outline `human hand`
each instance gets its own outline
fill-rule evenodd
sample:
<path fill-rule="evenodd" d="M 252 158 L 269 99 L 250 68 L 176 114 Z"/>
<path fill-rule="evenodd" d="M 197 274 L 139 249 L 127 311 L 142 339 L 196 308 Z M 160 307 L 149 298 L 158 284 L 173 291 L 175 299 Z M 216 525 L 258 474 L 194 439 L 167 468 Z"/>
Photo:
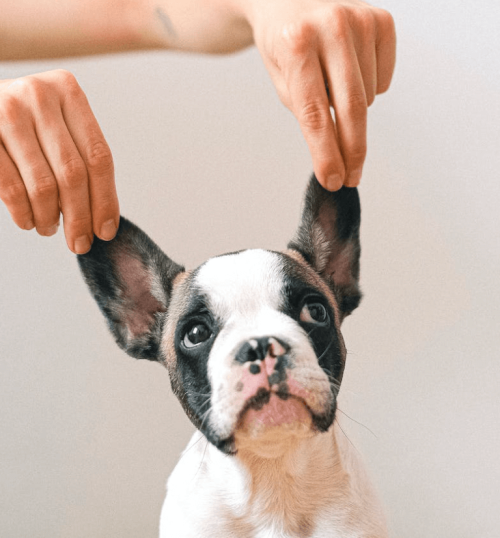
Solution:
<path fill-rule="evenodd" d="M 58 231 L 60 211 L 63 215 L 64 230 L 68 247 L 75 253 L 82 254 L 89 250 L 95 233 L 100 239 L 111 240 L 116 233 L 119 220 L 119 209 L 114 180 L 113 163 L 111 153 L 83 92 L 72 73 L 62 70 L 55 70 L 11 80 L 0 81 L 0 199 L 4 202 L 14 221 L 20 228 L 29 230 L 35 227 L 40 235 L 50 236 Z"/>
<path fill-rule="evenodd" d="M 366 135 L 367 107 L 371 105 L 376 95 L 387 90 L 391 80 L 395 62 L 395 32 L 393 20 L 389 13 L 358 0 L 254 0 L 242 6 L 253 29 L 254 39 L 283 104 L 291 110 L 298 120 L 312 157 L 314 170 L 320 183 L 329 190 L 337 190 L 343 185 L 353 187 L 359 184 L 366 153 Z M 331 105 L 335 114 L 335 122 L 330 112 Z"/>

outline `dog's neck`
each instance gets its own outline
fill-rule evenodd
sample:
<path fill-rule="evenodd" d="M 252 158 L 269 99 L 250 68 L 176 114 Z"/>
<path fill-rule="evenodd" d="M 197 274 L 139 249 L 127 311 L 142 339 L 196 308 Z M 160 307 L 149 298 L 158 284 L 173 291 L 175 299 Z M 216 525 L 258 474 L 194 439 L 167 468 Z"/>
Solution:
<path fill-rule="evenodd" d="M 228 500 L 228 506 L 235 528 L 242 529 L 245 525 L 260 526 L 267 521 L 267 526 L 288 534 L 299 536 L 308 536 L 325 507 L 331 505 L 333 499 L 337 496 L 346 494 L 349 478 L 344 468 L 341 452 L 336 437 L 336 424 L 327 432 L 311 436 L 285 437 L 285 442 L 276 444 L 274 453 L 267 443 L 254 444 L 248 443 L 240 448 L 235 456 L 228 457 L 221 454 L 209 445 L 206 455 L 215 465 L 209 470 L 225 477 L 224 481 L 216 480 L 223 491 L 218 491 L 217 496 Z"/>

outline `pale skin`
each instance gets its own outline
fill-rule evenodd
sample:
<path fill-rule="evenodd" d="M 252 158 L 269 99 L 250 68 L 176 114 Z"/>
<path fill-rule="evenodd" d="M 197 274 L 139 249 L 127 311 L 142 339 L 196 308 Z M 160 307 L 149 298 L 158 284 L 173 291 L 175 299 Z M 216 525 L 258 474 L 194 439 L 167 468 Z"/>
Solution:
<path fill-rule="evenodd" d="M 87 0 L 19 0 L 15 2 L 0 0 L 0 60 L 43 58 L 160 48 L 213 53 L 228 53 L 256 44 L 282 102 L 296 117 L 309 148 L 314 170 L 321 184 L 330 191 L 359 184 L 366 153 L 367 110 L 376 96 L 389 88 L 395 64 L 395 33 L 393 19 L 388 12 L 357 0 Z M 28 230 L 35 228 L 40 235 L 49 236 L 57 232 L 61 212 L 68 247 L 76 254 L 89 251 L 94 235 L 109 241 L 115 235 L 119 218 L 119 207 L 114 178 L 112 155 L 84 94 L 73 75 L 63 70 L 56 70 L 0 82 L 0 196 L 18 227 Z"/>

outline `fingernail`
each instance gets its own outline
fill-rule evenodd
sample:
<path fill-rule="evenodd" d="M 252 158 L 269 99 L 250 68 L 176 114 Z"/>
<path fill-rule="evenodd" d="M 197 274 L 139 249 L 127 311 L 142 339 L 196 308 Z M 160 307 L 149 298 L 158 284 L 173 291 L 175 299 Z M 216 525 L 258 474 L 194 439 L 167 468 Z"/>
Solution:
<path fill-rule="evenodd" d="M 110 219 L 103 224 L 100 231 L 100 238 L 104 240 L 109 240 L 113 239 L 116 234 L 117 228 L 114 220 Z"/>
<path fill-rule="evenodd" d="M 35 225 L 33 220 L 28 220 L 30 221 L 26 222 L 23 228 L 23 229 L 28 230 L 29 230 L 33 229 Z"/>
<path fill-rule="evenodd" d="M 47 236 L 51 236 L 55 234 L 58 230 L 59 226 L 59 223 L 57 224 L 47 228 L 37 228 L 37 230 L 40 235 Z"/>
<path fill-rule="evenodd" d="M 83 254 L 89 251 L 90 250 L 91 242 L 88 236 L 84 235 L 79 237 L 75 240 L 74 246 L 74 250 L 75 250 L 77 254 Z"/>
<path fill-rule="evenodd" d="M 350 187 L 355 187 L 359 185 L 362 175 L 362 168 L 360 168 L 355 170 L 350 173 L 347 182 L 346 180 L 346 185 Z"/>
<path fill-rule="evenodd" d="M 328 175 L 326 182 L 326 188 L 329 190 L 334 191 L 339 189 L 342 187 L 343 181 L 340 175 L 338 174 L 334 174 L 329 176 Z"/>

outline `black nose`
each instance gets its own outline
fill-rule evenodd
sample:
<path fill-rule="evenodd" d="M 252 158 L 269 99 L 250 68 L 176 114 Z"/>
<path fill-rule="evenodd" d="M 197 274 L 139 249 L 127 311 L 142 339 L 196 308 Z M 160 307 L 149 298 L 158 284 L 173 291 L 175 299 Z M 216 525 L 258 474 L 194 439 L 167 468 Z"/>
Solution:
<path fill-rule="evenodd" d="M 246 362 L 253 362 L 259 360 L 263 360 L 268 354 L 273 357 L 277 357 L 288 353 L 290 346 L 281 340 L 275 337 L 269 337 L 265 337 L 253 338 L 242 344 L 235 356 L 236 361 L 242 364 Z"/>

